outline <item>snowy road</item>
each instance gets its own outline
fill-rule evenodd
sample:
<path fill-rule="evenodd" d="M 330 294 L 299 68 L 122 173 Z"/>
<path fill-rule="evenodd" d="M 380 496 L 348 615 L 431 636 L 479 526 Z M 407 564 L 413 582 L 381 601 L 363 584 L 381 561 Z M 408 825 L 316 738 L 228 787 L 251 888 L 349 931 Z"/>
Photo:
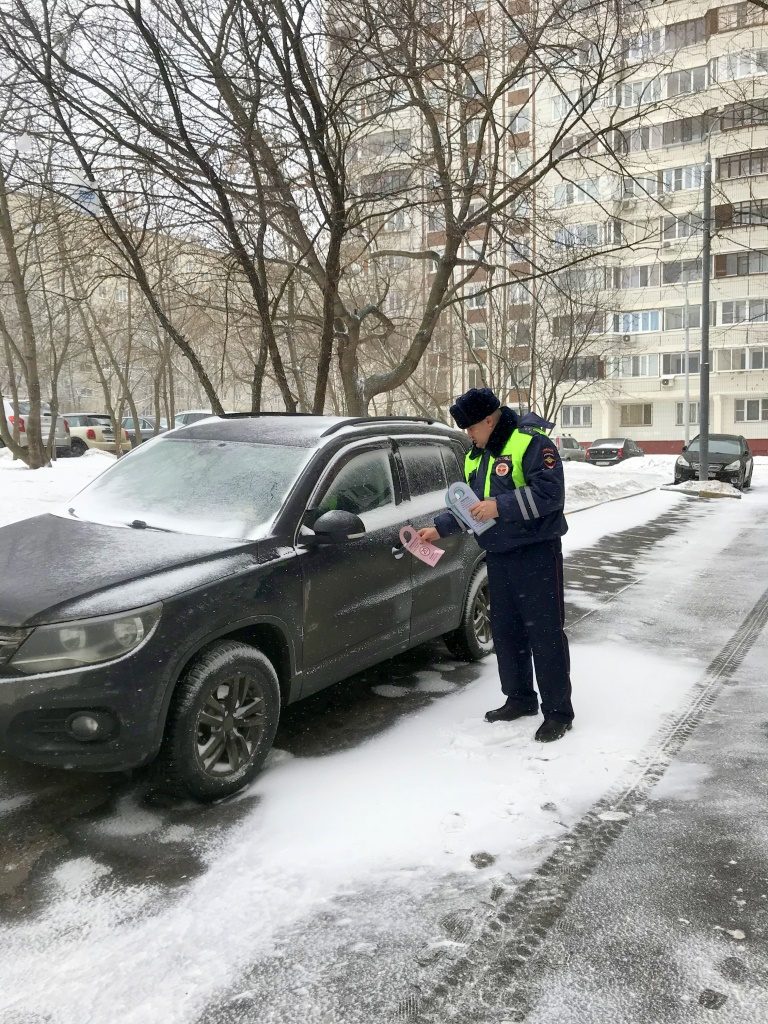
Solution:
<path fill-rule="evenodd" d="M 417 1020 L 510 1021 L 547 1019 L 546 999 L 566 976 L 557 973 L 535 998 L 514 1001 L 515 987 L 561 924 L 569 935 L 565 904 L 502 976 L 487 973 L 489 955 L 505 963 L 510 952 L 492 936 L 524 928 L 532 907 L 521 897 L 532 884 L 540 896 L 549 890 L 535 870 L 564 847 L 597 800 L 635 778 L 658 753 L 663 727 L 690 705 L 709 665 L 759 600 L 768 578 L 768 543 L 752 540 L 768 509 L 768 466 L 758 467 L 754 491 L 741 501 L 695 502 L 657 491 L 573 515 L 565 547 L 577 722 L 573 732 L 553 749 L 534 746 L 532 721 L 487 727 L 480 717 L 498 698 L 493 664 L 472 668 L 452 662 L 438 644 L 425 647 L 347 682 L 287 712 L 271 767 L 242 798 L 212 808 L 160 806 L 145 801 L 142 780 L 66 776 L 4 761 L 0 765 L 3 865 L 0 894 L 4 939 L 0 953 L 0 1023 L 11 1024 L 105 1024 L 109 1021 L 175 1024 L 325 1024 Z M 744 663 L 765 675 L 767 653 L 758 641 Z M 646 1023 L 630 1011 L 611 1020 Z M 581 881 L 575 874 L 568 893 L 571 901 Z M 587 951 L 574 951 L 575 971 Z"/>

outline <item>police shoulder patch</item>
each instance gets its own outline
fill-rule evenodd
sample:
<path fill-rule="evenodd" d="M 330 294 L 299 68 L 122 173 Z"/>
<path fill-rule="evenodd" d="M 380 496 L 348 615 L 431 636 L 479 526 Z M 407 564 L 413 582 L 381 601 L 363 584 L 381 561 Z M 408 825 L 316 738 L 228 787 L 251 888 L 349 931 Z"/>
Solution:
<path fill-rule="evenodd" d="M 542 454 L 542 458 L 544 465 L 547 469 L 553 469 L 557 462 L 556 454 L 552 448 L 544 448 Z"/>
<path fill-rule="evenodd" d="M 510 465 L 508 460 L 502 458 L 497 461 L 494 468 L 495 475 L 499 477 L 504 477 L 508 475 L 510 471 Z"/>

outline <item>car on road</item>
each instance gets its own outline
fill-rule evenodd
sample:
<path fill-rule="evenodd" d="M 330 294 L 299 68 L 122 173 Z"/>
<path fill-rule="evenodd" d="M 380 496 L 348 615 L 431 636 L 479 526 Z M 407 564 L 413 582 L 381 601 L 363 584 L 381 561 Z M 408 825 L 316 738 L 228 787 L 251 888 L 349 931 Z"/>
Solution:
<path fill-rule="evenodd" d="M 71 454 L 71 440 L 69 423 L 63 415 L 56 416 L 54 442 L 56 457 L 65 457 Z M 18 399 L 18 415 L 19 443 L 21 447 L 26 447 L 28 443 L 26 420 L 29 414 L 31 403 L 26 399 Z M 47 443 L 50 434 L 52 414 L 51 406 L 47 403 L 41 403 L 41 427 L 43 439 Z M 6 419 L 9 429 L 13 432 L 14 422 L 17 415 L 13 401 L 9 398 L 3 397 L 3 405 Z M 4 443 L 0 437 L 0 448 L 4 447 Z"/>
<path fill-rule="evenodd" d="M 708 448 L 708 479 L 714 479 L 729 483 L 741 491 L 751 487 L 754 462 L 747 440 L 742 435 L 718 434 L 710 434 Z M 676 461 L 674 475 L 674 484 L 692 480 L 698 480 L 700 471 L 700 438 L 698 434 L 687 446 L 683 446 L 682 453 Z"/>
<path fill-rule="evenodd" d="M 171 789 L 205 800 L 225 796 L 245 785 L 259 769 L 273 741 L 282 707 L 425 641 L 443 636 L 454 655 L 473 661 L 492 652 L 485 557 L 470 533 L 458 533 L 439 542 L 445 553 L 433 568 L 411 556 L 401 545 L 400 528 L 430 526 L 450 483 L 460 479 L 468 442 L 461 432 L 431 420 L 415 418 L 355 418 L 241 414 L 214 418 L 169 432 L 117 461 L 60 510 L 0 528 L 0 750 L 31 762 L 95 770 L 120 770 L 158 760 L 160 776 Z"/>
<path fill-rule="evenodd" d="M 161 425 L 156 431 L 155 426 L 155 421 L 153 417 L 145 416 L 140 416 L 137 422 L 140 439 L 140 443 L 153 437 L 158 433 L 164 432 L 168 428 Z M 134 425 L 134 419 L 130 416 L 125 416 L 122 421 L 122 426 L 126 432 L 129 440 L 132 444 L 136 432 Z"/>
<path fill-rule="evenodd" d="M 562 461 L 585 461 L 586 457 L 586 451 L 571 435 L 551 435 Z"/>
<path fill-rule="evenodd" d="M 634 457 L 642 457 L 645 453 L 632 439 L 624 437 L 602 438 L 593 442 L 586 451 L 586 461 L 596 466 L 610 466 Z"/>
<path fill-rule="evenodd" d="M 89 449 L 97 449 L 113 453 L 117 451 L 117 445 L 112 420 L 108 414 L 102 413 L 73 413 L 65 414 L 70 426 L 71 440 L 71 455 L 76 456 L 82 456 Z M 121 450 L 125 452 L 130 449 L 130 443 L 127 432 L 122 428 Z"/>
<path fill-rule="evenodd" d="M 174 419 L 174 427 L 186 426 L 214 415 L 210 410 L 186 410 L 175 414 Z"/>

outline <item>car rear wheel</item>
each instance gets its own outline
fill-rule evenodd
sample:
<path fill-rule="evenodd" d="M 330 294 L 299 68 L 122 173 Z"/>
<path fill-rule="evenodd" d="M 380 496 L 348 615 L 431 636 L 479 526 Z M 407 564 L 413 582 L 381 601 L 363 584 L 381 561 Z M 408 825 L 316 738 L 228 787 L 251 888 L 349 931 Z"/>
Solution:
<path fill-rule="evenodd" d="M 230 641 L 216 644 L 200 655 L 178 683 L 169 714 L 159 764 L 163 786 L 176 793 L 207 801 L 227 796 L 243 788 L 259 771 L 272 745 L 277 728 L 281 705 L 279 682 L 273 665 L 261 651 L 242 643 Z"/>
<path fill-rule="evenodd" d="M 490 624 L 490 601 L 486 566 L 483 562 L 476 570 L 469 586 L 461 623 L 457 629 L 445 635 L 444 639 L 449 650 L 454 656 L 467 661 L 477 661 L 492 653 L 494 647 Z"/>
<path fill-rule="evenodd" d="M 78 457 L 84 455 L 88 448 L 84 441 L 78 438 L 74 438 L 71 442 L 71 455 L 74 457 Z"/>

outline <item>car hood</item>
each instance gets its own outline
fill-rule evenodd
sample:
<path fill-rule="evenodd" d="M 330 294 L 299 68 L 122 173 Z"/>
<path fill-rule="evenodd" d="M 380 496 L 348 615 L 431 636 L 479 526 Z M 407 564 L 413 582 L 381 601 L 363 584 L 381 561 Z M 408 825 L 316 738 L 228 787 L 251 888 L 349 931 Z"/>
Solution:
<path fill-rule="evenodd" d="M 237 568 L 232 562 L 254 563 L 255 545 L 251 542 L 104 525 L 47 514 L 0 527 L 0 626 L 19 627 L 107 613 L 147 604 L 194 588 Z"/>

